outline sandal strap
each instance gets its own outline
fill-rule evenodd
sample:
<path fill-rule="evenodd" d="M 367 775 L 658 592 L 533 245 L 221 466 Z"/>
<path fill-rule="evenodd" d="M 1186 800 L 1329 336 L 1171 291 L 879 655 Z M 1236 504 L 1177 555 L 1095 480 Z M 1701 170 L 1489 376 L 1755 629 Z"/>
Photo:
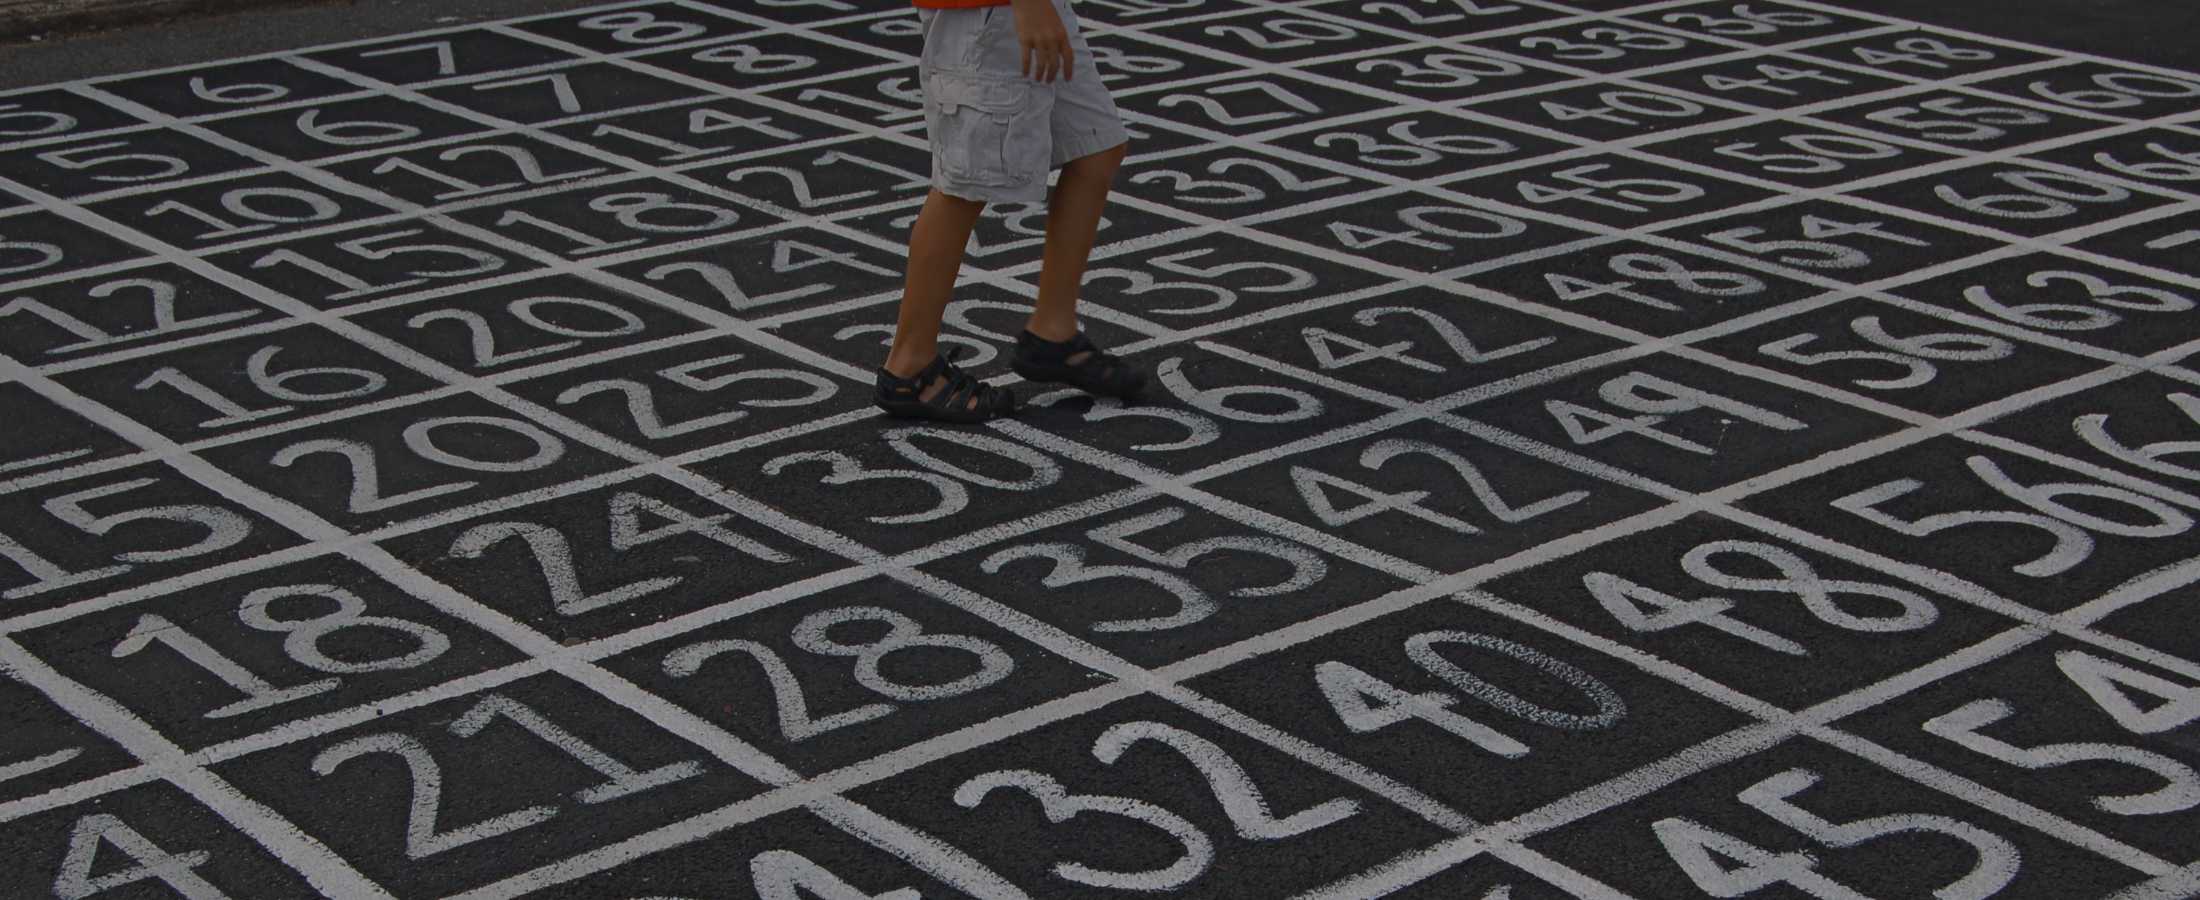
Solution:
<path fill-rule="evenodd" d="M 1128 399 L 1140 393 L 1146 385 L 1146 374 L 1114 354 L 1099 348 L 1082 330 L 1065 341 L 1050 341 L 1033 334 L 1027 329 L 1019 337 L 1015 368 L 1018 373 L 1035 380 L 1061 382 L 1094 393 Z M 1069 361 L 1081 355 L 1082 359 L 1076 362 Z"/>
<path fill-rule="evenodd" d="M 917 405 L 932 410 L 941 417 L 959 421 L 974 421 L 1011 414 L 1016 406 L 1015 394 L 1008 389 L 986 383 L 963 371 L 951 361 L 964 348 L 955 348 L 936 357 L 922 370 L 906 379 L 881 368 L 877 374 L 878 396 L 881 401 Z M 925 390 L 937 381 L 941 388 L 928 400 L 920 400 Z"/>
<path fill-rule="evenodd" d="M 876 382 L 881 395 L 906 395 L 912 399 L 921 394 L 924 387 L 940 376 L 949 365 L 943 357 L 935 357 L 933 361 L 918 372 L 906 378 L 895 375 L 883 367 L 877 370 Z"/>
<path fill-rule="evenodd" d="M 1092 355 L 1078 365 L 1090 373 L 1094 381 L 1113 390 L 1127 386 L 1131 380 L 1144 380 L 1120 358 L 1104 351 L 1093 351 Z"/>
<path fill-rule="evenodd" d="M 944 388 L 935 397 L 934 405 L 957 409 L 964 409 L 976 405 L 969 402 L 981 394 L 985 386 L 975 378 L 958 370 L 950 369 L 950 376 Z"/>
<path fill-rule="evenodd" d="M 1026 329 L 1019 336 L 1019 353 L 1033 362 L 1051 366 L 1066 365 L 1070 358 L 1080 353 L 1102 353 L 1085 332 L 1079 331 L 1066 341 L 1052 341 L 1041 338 Z"/>
<path fill-rule="evenodd" d="M 1003 414 L 1014 409 L 1015 400 L 1013 392 L 1004 387 L 990 384 L 969 375 L 957 372 L 960 383 L 967 384 L 970 393 L 963 395 L 964 399 L 976 399 L 975 408 L 981 411 L 990 410 Z"/>

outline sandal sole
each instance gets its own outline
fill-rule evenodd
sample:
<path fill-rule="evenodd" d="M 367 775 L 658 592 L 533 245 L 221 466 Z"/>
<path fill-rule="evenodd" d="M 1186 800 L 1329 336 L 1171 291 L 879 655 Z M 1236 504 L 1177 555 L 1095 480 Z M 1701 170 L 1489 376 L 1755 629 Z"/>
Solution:
<path fill-rule="evenodd" d="M 1125 392 L 1108 391 L 1081 383 L 1065 373 L 1042 370 L 1019 363 L 1011 363 L 1011 370 L 1028 381 L 1069 386 L 1095 396 L 1108 397 L 1127 401 L 1138 399 L 1147 387 L 1143 377 L 1137 386 Z M 1070 367 L 1068 371 L 1074 371 L 1076 367 Z"/>
<path fill-rule="evenodd" d="M 943 422 L 953 424 L 980 424 L 1002 418 L 1013 417 L 1020 408 L 1020 404 L 1014 404 L 999 412 L 944 409 L 919 403 L 911 404 L 881 402 L 874 400 L 874 406 L 891 418 Z"/>

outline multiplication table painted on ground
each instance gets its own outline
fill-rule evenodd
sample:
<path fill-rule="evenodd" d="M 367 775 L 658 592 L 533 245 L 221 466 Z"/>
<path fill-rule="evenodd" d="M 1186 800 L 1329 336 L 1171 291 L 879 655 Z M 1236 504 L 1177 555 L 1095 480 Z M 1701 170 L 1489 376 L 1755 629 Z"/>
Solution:
<path fill-rule="evenodd" d="M 1024 415 L 977 431 L 882 420 L 864 399 L 892 331 L 910 229 L 930 183 L 915 13 L 851 0 L 644 0 L 59 84 L 0 88 L 0 415 L 0 837 L 8 896 L 821 898 L 1292 897 L 1296 898 L 2191 897 L 2199 803 L 2200 557 L 2200 75 L 1929 26 L 1808 0 L 1077 0 L 1092 59 L 1134 138 L 1084 281 L 1084 329 L 1154 375 L 1136 404 L 1023 386 Z M 1045 248 L 1043 204 L 985 209 L 941 341 L 970 372 L 1004 381 Z"/>

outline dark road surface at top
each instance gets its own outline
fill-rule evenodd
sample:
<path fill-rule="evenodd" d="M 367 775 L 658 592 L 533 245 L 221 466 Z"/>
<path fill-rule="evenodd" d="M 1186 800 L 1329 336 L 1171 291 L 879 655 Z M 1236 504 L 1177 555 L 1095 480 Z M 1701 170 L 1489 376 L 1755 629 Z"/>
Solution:
<path fill-rule="evenodd" d="M 1087 332 L 1156 373 L 1154 396 L 1128 407 L 1019 384 L 1005 364 L 1035 285 L 1044 210 L 998 205 L 980 223 L 944 340 L 1031 407 L 1017 421 L 963 430 L 883 420 L 868 405 L 928 167 L 910 11 L 835 0 L 685 0 L 604 5 L 488 3 L 304 9 L 21 52 L 0 90 L 0 412 L 0 826 L 0 897 L 1225 898 L 2168 898 L 2200 895 L 2200 561 L 2200 371 L 2200 88 L 2191 10 L 2029 5 L 1589 0 L 1078 0 L 1104 78 L 1135 135 L 1086 283 Z"/>

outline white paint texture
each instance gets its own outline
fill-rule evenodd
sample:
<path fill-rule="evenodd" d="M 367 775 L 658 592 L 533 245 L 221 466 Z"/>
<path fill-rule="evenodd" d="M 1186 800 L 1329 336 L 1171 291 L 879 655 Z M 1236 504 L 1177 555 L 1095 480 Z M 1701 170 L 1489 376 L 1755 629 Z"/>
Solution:
<path fill-rule="evenodd" d="M 2200 86 L 2191 75 L 1787 0 L 1752 4 L 1675 0 L 1595 12 L 1544 0 L 1229 4 L 1091 0 L 1133 126 L 1192 144 L 1137 154 L 1094 260 L 1088 319 L 1131 333 L 1118 347 L 1153 366 L 1168 405 L 1095 405 L 1083 420 L 1169 433 L 1116 451 L 1013 422 L 977 434 L 889 428 L 890 468 L 806 438 L 859 422 L 867 371 L 788 336 L 828 317 L 887 317 L 903 245 L 864 219 L 912 213 L 914 197 L 838 189 L 827 169 L 921 185 L 880 151 L 923 151 L 904 56 L 852 36 L 909 33 L 908 15 L 829 0 L 710 5 L 674 0 L 412 34 L 364 59 L 432 66 L 436 78 L 398 86 L 328 61 L 351 44 L 258 58 L 337 92 L 293 99 L 288 85 L 193 83 L 189 68 L 156 74 L 227 110 L 175 116 L 106 78 L 55 87 L 143 124 L 77 132 L 27 90 L 0 93 L 0 154 L 94 181 L 73 199 L 0 175 L 0 312 L 8 327 L 72 341 L 0 358 L 0 383 L 59 405 L 129 445 L 118 454 L 52 447 L 0 462 L 0 501 L 28 500 L 53 522 L 0 524 L 0 556 L 72 602 L 0 618 L 0 669 L 133 756 L 133 766 L 0 803 L 0 826 L 157 781 L 175 785 L 329 896 L 390 895 L 345 857 L 209 767 L 302 743 L 325 781 L 394 761 L 367 799 L 407 810 L 401 851 L 417 864 L 731 766 L 764 792 L 460 891 L 481 898 L 540 893 L 796 809 L 975 897 L 1049 896 L 1056 881 L 1011 884 L 983 845 L 917 830 L 847 794 L 1143 696 L 1174 705 L 1197 729 L 1122 716 L 1089 749 L 1107 770 L 1161 771 L 1186 789 L 1152 797 L 1050 775 L 1053 759 L 982 773 L 931 799 L 997 821 L 1034 811 L 1054 827 L 1118 819 L 1176 850 L 1137 870 L 1059 858 L 1047 877 L 1095 887 L 1213 896 L 1244 842 L 1339 841 L 1376 814 L 1414 817 L 1453 837 L 1304 891 L 1303 897 L 1372 897 L 1477 865 L 1506 865 L 1575 897 L 1630 897 L 1596 860 L 1551 858 L 1530 843 L 1739 760 L 1809 745 L 1879 769 L 1964 817 L 1891 806 L 1845 823 L 1811 812 L 1825 775 L 1793 765 L 1731 799 L 1777 827 L 1745 838 L 1678 815 L 1653 826 L 1674 870 L 1718 897 L 1782 882 L 1814 897 L 1864 897 L 1773 836 L 1829 854 L 1930 834 L 1977 862 L 1937 896 L 1983 898 L 2030 876 L 2014 833 L 2127 869 L 2130 898 L 2193 896 L 2194 869 L 2116 838 L 2097 816 L 2169 816 L 2200 803 L 2192 765 L 2142 745 L 2200 713 L 2200 664 L 2100 626 L 2110 616 L 2190 591 L 2200 566 L 2170 564 L 2047 614 L 1972 579 L 2058 576 L 2151 541 L 2190 546 L 2193 440 L 2131 437 L 2132 418 L 2094 411 L 2071 422 L 2078 455 L 1983 430 L 1998 419 L 2099 389 L 2142 385 L 2197 422 L 2190 342 L 2138 355 L 2087 340 L 2113 328 L 2174 327 L 2200 294 L 2200 274 L 2074 246 L 2134 234 L 2157 262 L 2194 240 Z M 1435 732 L 1495 770 L 1658 711 L 1597 668 L 1684 692 L 1746 723 L 1493 823 L 1445 803 L 1431 773 L 1383 768 L 1186 685 L 1412 609 L 1536 632 L 1529 643 L 1461 627 L 1421 630 L 1377 660 L 1336 651 L 1297 676 L 1359 740 Z M 168 653 L 229 691 L 209 719 L 260 713 L 435 661 L 458 645 L 444 627 L 391 615 L 335 584 L 262 589 L 219 617 L 179 623 L 150 610 L 160 598 L 280 567 L 343 561 L 524 660 L 188 751 L 147 719 L 26 650 L 24 637 L 83 617 L 147 606 L 103 665 Z M 707 540 L 735 566 L 830 555 L 827 572 L 571 643 L 385 549 L 391 540 L 454 529 L 450 560 L 521 562 L 548 613 L 583 621 L 675 593 L 685 576 L 584 563 L 594 536 L 527 519 L 535 503 L 605 491 L 615 560 L 669 538 Z M 811 775 L 607 665 L 637 650 L 687 686 L 761 674 L 771 696 L 738 697 L 790 745 L 864 740 L 865 728 L 1031 677 L 1018 660 L 1049 654 L 1099 682 Z M 1956 609 L 1998 623 L 1968 645 L 1802 709 L 1785 709 L 1659 655 L 1660 636 L 1689 634 L 1774 661 L 1811 656 L 1815 626 L 1898 639 L 1944 627 Z M 1919 733 L 2004 768 L 1976 781 L 1840 727 L 1964 671 L 2050 653 L 2076 709 L 2100 709 L 2130 740 L 2018 741 L 2003 730 L 2040 712 L 1988 695 L 1934 713 Z M 590 775 L 549 801 L 450 822 L 431 735 L 372 729 L 382 717 L 441 703 L 464 706 L 437 741 L 520 734 Z M 1581 587 L 1625 634 L 1615 640 L 1485 585 L 1702 514 L 1751 533 L 1656 562 L 1694 580 L 1678 594 L 1634 570 L 1592 573 Z M 154 879 L 189 897 L 221 896 L 195 846 L 105 813 L 74 818 L 53 889 L 64 897 Z M 1831 423 L 1752 397 L 1815 397 L 1887 431 L 1697 491 L 1662 481 L 1631 460 L 1717 461 L 1729 447 L 1678 433 L 1710 419 L 1747 442 L 1806 440 Z M 1151 667 L 1108 649 L 1120 635 L 1229 624 L 1238 611 L 1325 595 L 1350 567 L 1402 584 Z M 1453 572 L 1434 570 L 1346 536 L 1372 522 L 1433 542 L 1482 541 L 1625 494 L 1650 506 Z M 909 900 L 912 881 L 772 848 L 737 866 L 761 897 Z M 335 334 L 384 370 L 257 351 L 243 392 L 153 357 L 248 338 L 275 347 L 302 328 Z M 647 722 L 658 765 L 498 690 L 551 673 Z M 1933 539 L 1991 526 L 2027 536 L 1999 571 L 1942 572 L 1934 552 L 1890 556 L 1819 534 L 1818 525 Z M 1047 596 L 996 596 L 934 571 L 965 557 L 989 578 L 1021 573 L 1048 592 L 1093 582 L 1146 599 L 1149 615 L 1060 626 Z M 2026 354 L 2053 354 L 2079 373 L 1945 416 L 1905 405 L 1915 391 Z M 915 595 L 938 619 L 852 602 L 810 613 L 788 633 L 699 638 L 694 632 L 866 582 Z M 1029 294 L 1039 235 L 1029 213 L 994 211 L 1012 239 L 970 259 L 965 283 Z M 207 419 L 193 433 L 159 429 L 71 385 L 105 367 Z M 126 241 L 142 258 L 47 273 L 69 249 L 8 227 L 33 211 Z M 1800 524 L 1764 514 L 1747 501 L 1853 466 L 1885 475 Z M 2065 766 L 2105 764 L 2144 773 L 2133 791 L 2048 809 L 2023 785 Z M 40 554 L 57 528 L 94 542 L 150 519 L 194 542 L 115 548 L 113 564 L 74 571 Z M 1992 507 L 1933 506 L 1938 485 L 1880 461 L 1929 442 L 1953 452 Z M 767 77 L 804 48 L 865 62 L 749 89 L 667 68 L 668 51 Z M 1612 343 L 1423 400 L 1391 392 L 1386 375 L 1451 375 L 1567 350 L 1577 334 Z M 1298 326 L 1315 369 L 1225 342 L 1298 315 L 1349 309 L 1354 332 Z M 1509 431 L 1484 418 L 1510 395 L 1573 383 L 1595 389 L 1545 404 L 1567 445 Z M 225 134 L 225 122 L 270 112 L 340 155 L 308 165 Z M 751 240 L 779 241 L 769 268 L 810 282 L 758 294 L 728 265 L 669 259 Z M 913 490 L 918 499 L 845 522 L 763 498 L 795 482 L 818 498 Z M 975 527 L 970 512 L 1065 483 L 1075 470 L 1128 486 Z M 2028 253 L 2034 290 L 1919 296 L 1927 283 Z M 2066 147 L 2137 134 L 2190 145 L 2083 168 L 2041 158 Z M 537 47 L 559 61 L 462 75 L 469 31 Z M 361 99 L 409 105 L 471 129 L 451 137 L 333 114 Z M 1872 279 L 1848 273 L 1953 232 L 1990 248 Z M 949 339 L 997 356 L 1007 304 L 976 300 L 952 310 Z M 128 331 L 87 321 L 39 297 L 82 286 L 141 315 Z M 426 207 L 330 167 L 418 150 L 374 172 L 442 186 Z M 1536 494 L 1468 450 L 1528 457 L 1587 486 Z M 180 312 L 162 270 L 227 285 L 248 308 Z M 689 96 L 601 109 L 594 77 L 650 77 Z M 260 486 L 280 469 L 342 473 L 326 508 Z M 274 641 L 300 673 L 279 678 L 239 661 L 219 627 Z M 73 765 L 83 748 L 55 746 L 0 763 L 0 788 Z M 564 277 L 634 304 L 543 294 L 469 308 L 454 303 Z M 160 148 L 181 138 L 237 156 L 237 172 L 199 173 Z M 195 483 L 200 501 L 127 506 L 150 472 Z M 1545 17 L 1451 41 L 1420 30 L 1523 9 Z M 1349 403 L 1377 413 L 1264 447 L 1263 428 L 1315 421 Z M 1743 303 L 1716 321 L 1659 335 L 1617 323 Z M 1500 341 L 1475 329 L 1477 310 L 1529 315 L 1547 332 Z M 1778 108 L 1785 92 L 1867 76 L 1894 86 Z M 1430 103 L 1417 90 L 1477 86 L 1534 70 L 1559 80 Z M 889 554 L 847 533 L 871 525 L 924 530 L 923 547 Z M 817 660 L 863 691 L 861 703 L 815 707 Z M 584 220 L 516 207 L 487 227 L 478 211 L 544 198 L 583 198 Z M 530 381 L 626 361 L 635 365 L 532 401 Z M 388 638 L 378 659 L 330 653 L 328 639 L 351 628 Z M 402 417 L 393 442 L 327 436 L 371 414 Z M 605 53 L 527 30 L 558 19 L 627 49 Z M 1900 166 L 1809 189 L 1779 179 L 1905 158 Z M 645 110 L 689 120 L 678 139 L 607 121 Z M 1206 570 L 1255 559 L 1268 581 L 1203 588 Z M 1230 499 L 1220 483 L 1261 473 L 1280 508 Z M 1698 139 L 1746 126 L 1783 132 L 1703 157 Z M 1735 75 L 1685 90 L 1646 79 L 1712 63 Z M 1342 250 L 1272 226 L 1327 213 Z M 2068 132 L 1980 151 L 1977 141 L 2053 120 Z M 524 98 L 560 112 L 536 123 L 474 109 Z M 515 179 L 485 184 L 440 166 L 497 158 Z M 1604 106 L 1533 113 L 1542 93 L 1585 90 Z M 1569 121 L 1650 122 L 1613 141 L 1578 137 Z M 1554 228 L 1568 235 L 1534 249 L 1490 254 L 1486 243 Z M 294 546 L 204 565 L 264 530 Z M 1257 449 L 1195 466 L 1176 462 L 1243 434 Z M 1839 306 L 1842 330 L 1762 327 Z M 448 363 L 423 350 L 428 335 L 464 336 L 468 358 Z M 953 662 L 923 681 L 893 665 L 902 652 Z M 284 294 L 277 271 L 339 289 L 327 299 Z M 1165 54 L 1219 64 L 1230 77 L 1178 77 Z M 231 451 L 281 438 L 263 469 L 236 468 Z M 1763 199 L 1688 214 L 1660 210 L 1744 191 Z M 1500 135 L 1528 135 L 1558 149 L 1504 159 Z M 685 142 L 730 129 L 753 142 L 721 154 Z M 585 454 L 610 469 L 558 480 L 540 474 Z M 1575 258 L 1603 263 L 1610 281 L 1542 271 Z M 1196 516 L 1225 521 L 1225 536 L 1166 537 Z M 495 416 L 426 412 L 455 398 L 488 402 Z M 1860 195 L 1914 181 L 1916 208 Z M 1428 677 L 1407 687 L 1369 671 L 1396 661 Z M 1888 329 L 1896 313 L 1944 323 L 1924 336 Z M 1446 253 L 1434 267 L 1381 261 L 1389 251 Z M 1795 627 L 1754 624 L 1772 606 L 1810 617 Z M 184 221 L 204 227 L 187 246 L 154 236 Z M 407 309 L 402 340 L 366 317 Z M 1716 376 L 1703 383 L 1657 373 L 1675 361 Z M 802 423 L 750 429 L 783 408 L 806 410 Z M 1278 809 L 1279 783 L 1325 787 Z M 144 216 L 122 204 L 191 188 Z M 580 417 L 607 400 L 625 416 L 597 426 Z M 1391 171 L 1442 160 L 1457 164 L 1434 178 Z M 1315 467 L 1329 448 L 1350 451 L 1357 467 Z M 1020 643 L 963 633 L 974 616 Z M 699 112 L 723 99 L 768 119 Z M 1988 90 L 2018 75 L 2064 87 Z M 433 387 L 384 393 L 400 370 Z M 844 326 L 834 341 L 875 340 L 876 327 Z M 746 193 L 785 184 L 792 208 Z M 97 852 L 137 867 L 92 875 Z M 1711 344 L 1747 332 L 1759 355 Z M 659 335 L 637 310 L 693 330 Z M 1832 578 L 1812 558 L 1875 573 Z M 733 434 L 680 452 L 657 442 Z M 461 441 L 490 431 L 501 456 Z M 887 286 L 854 292 L 842 270 Z"/>

